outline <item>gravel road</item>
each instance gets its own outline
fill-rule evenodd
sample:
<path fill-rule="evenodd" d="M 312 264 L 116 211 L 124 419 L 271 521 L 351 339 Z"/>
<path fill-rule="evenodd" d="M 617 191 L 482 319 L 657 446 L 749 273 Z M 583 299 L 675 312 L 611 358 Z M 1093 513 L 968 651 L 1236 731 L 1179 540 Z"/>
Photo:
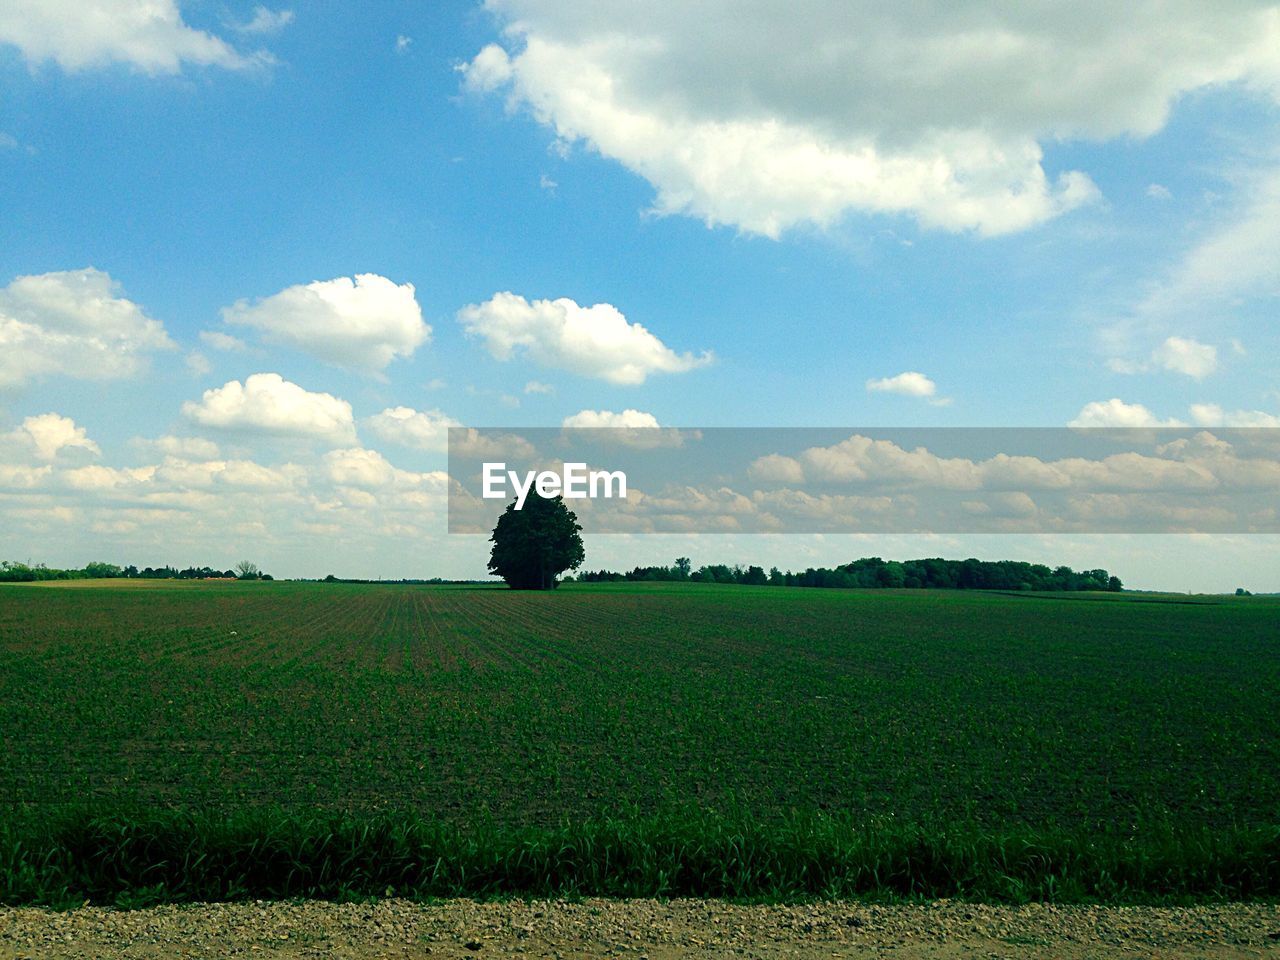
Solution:
<path fill-rule="evenodd" d="M 935 958 L 1170 958 L 1174 960 L 1235 957 L 1280 958 L 1280 906 L 1241 904 L 1187 908 L 1116 908 L 1037 905 L 998 907 L 943 901 L 905 906 L 829 903 L 795 906 L 740 906 L 705 900 L 474 903 L 460 900 L 427 906 L 390 898 L 374 904 L 289 903 L 197 904 L 132 911 L 88 907 L 62 913 L 33 908 L 0 908 L 0 960 L 88 960 L 92 958 L 344 958 L 472 958 L 505 955 L 574 960 L 611 957 L 657 960 L 680 958 L 848 957 Z"/>

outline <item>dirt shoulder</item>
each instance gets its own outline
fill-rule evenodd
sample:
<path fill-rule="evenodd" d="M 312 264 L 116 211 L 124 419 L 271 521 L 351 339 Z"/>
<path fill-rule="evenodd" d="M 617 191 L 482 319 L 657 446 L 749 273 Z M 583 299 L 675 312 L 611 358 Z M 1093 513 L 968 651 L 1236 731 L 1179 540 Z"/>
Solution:
<path fill-rule="evenodd" d="M 1179 908 L 1021 906 L 997 907 L 945 901 L 905 906 L 829 903 L 795 906 L 739 906 L 706 900 L 476 903 L 468 900 L 423 906 L 398 899 L 372 904 L 289 903 L 197 904 L 127 912 L 88 907 L 63 913 L 31 908 L 0 908 L 0 959 L 187 958 L 238 956 L 261 958 L 444 958 L 507 955 L 574 960 L 581 958 L 774 957 L 813 958 L 889 956 L 895 958 L 1064 958 L 1122 957 L 1201 958 L 1249 957 L 1280 958 L 1280 905 L 1231 905 Z"/>

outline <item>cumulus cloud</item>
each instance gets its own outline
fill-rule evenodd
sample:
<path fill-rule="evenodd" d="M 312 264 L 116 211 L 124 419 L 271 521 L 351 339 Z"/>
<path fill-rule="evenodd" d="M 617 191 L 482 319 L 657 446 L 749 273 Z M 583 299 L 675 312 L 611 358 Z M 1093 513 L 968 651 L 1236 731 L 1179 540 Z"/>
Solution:
<path fill-rule="evenodd" d="M 529 460 L 537 456 L 537 451 L 533 444 L 524 437 L 512 434 L 496 433 L 475 428 L 453 428 L 448 431 L 448 446 L 450 455 L 465 459 L 474 459 L 485 460 L 506 458 L 513 461 Z"/>
<path fill-rule="evenodd" d="M 633 409 L 626 409 L 621 412 L 584 410 L 565 418 L 562 422 L 562 428 L 584 430 L 597 430 L 602 431 L 591 439 L 601 443 L 643 449 L 682 446 L 686 439 L 700 439 L 700 431 L 684 431 L 674 428 L 663 428 L 652 414 Z"/>
<path fill-rule="evenodd" d="M 154 469 L 152 476 L 159 486 L 170 489 L 199 490 L 221 487 L 264 492 L 288 490 L 306 484 L 306 469 L 291 463 L 275 467 L 270 467 L 248 460 L 219 460 L 185 459 L 177 456 L 168 458 Z"/>
<path fill-rule="evenodd" d="M 369 488 L 375 488 L 387 485 L 394 482 L 396 471 L 387 460 L 375 451 L 362 448 L 347 448 L 331 451 L 324 456 L 331 479 L 337 484 Z"/>
<path fill-rule="evenodd" d="M 182 459 L 212 460 L 219 456 L 219 448 L 216 443 L 205 438 L 164 435 L 155 439 L 135 438 L 131 443 L 136 447 L 146 450 L 155 450 L 167 456 Z"/>
<path fill-rule="evenodd" d="M 1226 411 L 1218 404 L 1194 404 L 1190 407 L 1191 419 L 1196 425 L 1203 426 L 1280 428 L 1280 416 L 1256 410 L 1246 410 Z"/>
<path fill-rule="evenodd" d="M 8 464 L 0 461 L 0 490 L 25 491 L 40 487 L 52 473 L 52 467 L 48 465 L 37 467 L 21 464 Z M 2 507 L 4 501 L 0 501 Z"/>
<path fill-rule="evenodd" d="M 1096 401 L 1085 405 L 1077 416 L 1067 425 L 1071 427 L 1112 427 L 1127 428 L 1184 427 L 1189 425 L 1175 418 L 1162 419 L 1142 404 L 1130 404 L 1114 398 L 1107 401 Z M 1199 403 L 1189 406 L 1190 423 L 1198 426 L 1240 428 L 1262 427 L 1269 428 L 1280 427 L 1280 416 L 1257 410 L 1225 410 L 1221 405 L 1212 403 Z"/>
<path fill-rule="evenodd" d="M 351 442 L 355 435 L 351 404 L 327 393 L 311 392 L 275 373 L 260 373 L 249 376 L 243 383 L 233 380 L 218 388 L 206 390 L 201 400 L 183 403 L 182 412 L 187 418 L 200 425 L 225 430 L 302 437 L 337 443 Z"/>
<path fill-rule="evenodd" d="M 748 467 L 748 477 L 757 482 L 769 484 L 802 484 L 805 478 L 803 466 L 794 458 L 778 454 L 769 454 L 755 459 Z"/>
<path fill-rule="evenodd" d="M 0 43 L 15 45 L 30 64 L 53 61 L 66 70 L 72 71 L 116 63 L 126 64 L 148 74 L 173 74 L 186 64 L 238 69 L 270 61 L 269 56 L 261 53 L 249 56 L 240 53 L 218 37 L 186 25 L 174 0 L 8 0 L 0 6 Z"/>
<path fill-rule="evenodd" d="M 562 427 L 591 429 L 604 428 L 631 428 L 654 429 L 659 428 L 660 424 L 652 414 L 632 409 L 627 409 L 621 412 L 584 410 L 563 419 Z"/>
<path fill-rule="evenodd" d="M 1153 353 L 1153 361 L 1165 369 L 1187 375 L 1195 379 L 1202 379 L 1217 370 L 1217 351 L 1214 346 L 1198 342 L 1194 339 L 1172 336 L 1167 339 Z"/>
<path fill-rule="evenodd" d="M 1154 369 L 1175 372 L 1200 380 L 1216 372 L 1218 365 L 1217 347 L 1186 337 L 1170 336 L 1152 351 L 1148 361 L 1140 361 L 1122 357 L 1112 357 L 1107 362 L 1108 368 L 1115 372 L 1128 375 L 1145 373 Z"/>
<path fill-rule="evenodd" d="M 482 338 L 492 356 L 501 361 L 508 361 L 522 351 L 538 364 L 621 385 L 641 385 L 651 374 L 685 372 L 712 362 L 711 352 L 677 354 L 641 324 L 629 322 L 617 308 L 605 302 L 585 307 L 567 298 L 531 301 L 509 292 L 501 292 L 484 303 L 465 307 L 458 315 L 468 333 Z"/>
<path fill-rule="evenodd" d="M 1169 449 L 1158 448 L 1155 455 L 1132 451 L 1097 457 L 1066 456 L 1055 459 L 1000 453 L 985 459 L 939 456 L 923 446 L 908 449 L 890 440 L 855 435 L 833 445 L 807 448 L 797 458 L 774 454 L 756 459 L 748 473 L 754 480 L 776 484 L 801 482 L 872 487 L 878 485 L 952 491 L 995 491 L 1015 493 L 1028 491 L 1107 490 L 1160 492 L 1213 490 L 1226 482 L 1239 483 L 1249 470 L 1261 470 L 1271 484 L 1280 483 L 1280 465 L 1267 458 L 1241 470 L 1237 460 L 1229 471 L 1221 470 L 1222 461 L 1209 466 L 1203 459 L 1182 456 L 1168 457 Z"/>
<path fill-rule="evenodd" d="M 549 395 L 555 393 L 555 388 L 548 384 L 535 380 L 529 380 L 524 387 L 524 392 L 526 395 L 535 394 Z"/>
<path fill-rule="evenodd" d="M 417 473 L 396 468 L 376 451 L 364 448 L 354 447 L 330 451 L 325 455 L 324 460 L 329 479 L 339 486 L 370 490 L 389 488 L 405 490 L 426 486 L 442 494 L 448 482 L 444 472 Z"/>
<path fill-rule="evenodd" d="M 85 428 L 77 426 L 73 419 L 52 412 L 26 418 L 10 437 L 30 447 L 39 460 L 53 460 L 62 449 L 79 448 L 96 455 L 102 453 L 97 443 L 88 438 Z"/>
<path fill-rule="evenodd" d="M 648 180 L 656 190 L 655 209 L 771 236 L 801 223 L 828 224 L 849 212 L 910 214 L 927 227 L 995 234 L 1025 229 L 1096 198 L 1097 188 L 1083 171 L 1047 172 L 1041 144 L 1060 140 L 1150 136 L 1163 128 L 1174 103 L 1188 91 L 1238 81 L 1275 90 L 1280 21 L 1271 4 L 1208 5 L 1182 0 L 1118 7 L 1098 0 L 1061 9 L 989 3 L 888 5 L 862 0 L 809 0 L 797 6 L 753 7 L 749 16 L 728 0 L 690 6 L 669 2 L 638 5 L 617 0 L 489 0 L 505 27 L 504 46 L 486 45 L 463 70 L 469 89 L 501 92 L 566 141 L 581 141 Z"/>
<path fill-rule="evenodd" d="M 120 286 L 107 273 L 91 268 L 18 277 L 0 291 L 0 388 L 21 386 L 54 373 L 94 380 L 135 377 L 144 369 L 149 353 L 175 348 L 160 322 L 147 316 L 138 305 L 120 296 Z"/>
<path fill-rule="evenodd" d="M 270 342 L 288 345 L 336 366 L 372 373 L 383 371 L 396 357 L 407 357 L 430 339 L 431 329 L 423 320 L 412 283 L 400 284 L 375 274 L 359 274 L 352 278 L 343 277 L 293 286 L 251 304 L 244 299 L 223 310 L 224 321 L 258 330 Z"/>
<path fill-rule="evenodd" d="M 119 468 L 95 464 L 63 471 L 56 477 L 61 484 L 73 490 L 97 493 L 107 492 L 122 494 L 136 491 L 153 480 L 157 469 L 154 465 L 136 468 Z"/>
<path fill-rule="evenodd" d="M 1144 405 L 1127 403 L 1117 398 L 1113 398 L 1106 401 L 1096 401 L 1086 404 L 1068 426 L 1080 428 L 1130 427 L 1135 428 L 1185 426 L 1177 419 L 1161 420 Z"/>
<path fill-rule="evenodd" d="M 463 426 L 460 422 L 438 410 L 419 411 L 402 406 L 386 409 L 364 421 L 369 430 L 380 439 L 400 445 L 438 453 L 448 448 L 448 428 Z"/>
<path fill-rule="evenodd" d="M 0 525 L 8 542 L 36 552 L 64 538 L 74 547 L 153 563 L 176 544 L 190 554 L 218 566 L 230 566 L 237 557 L 252 556 L 277 573 L 289 562 L 302 563 L 308 575 L 321 576 L 335 568 L 305 566 L 336 561 L 338 574 L 362 562 L 379 562 L 391 541 L 417 564 L 438 562 L 441 556 L 448 478 L 441 472 L 416 473 L 398 468 L 379 453 L 346 443 L 336 450 L 292 444 L 263 444 L 258 448 L 267 459 L 220 456 L 217 446 L 202 438 L 174 436 L 129 440 L 130 458 L 146 457 L 138 466 L 108 461 L 85 464 L 84 458 L 65 455 L 81 436 L 60 426 L 58 434 L 35 429 L 60 451 L 46 462 L 29 455 L 31 440 L 0 432 Z M 333 543 L 342 543 L 342 556 L 334 560 Z M 450 573 L 436 566 L 431 572 Z"/>
<path fill-rule="evenodd" d="M 868 392 L 884 392 L 925 399 L 936 405 L 945 405 L 950 403 L 950 398 L 940 398 L 936 396 L 937 389 L 935 382 L 923 374 L 915 371 L 907 371 L 892 377 L 867 380 L 865 385 Z"/>

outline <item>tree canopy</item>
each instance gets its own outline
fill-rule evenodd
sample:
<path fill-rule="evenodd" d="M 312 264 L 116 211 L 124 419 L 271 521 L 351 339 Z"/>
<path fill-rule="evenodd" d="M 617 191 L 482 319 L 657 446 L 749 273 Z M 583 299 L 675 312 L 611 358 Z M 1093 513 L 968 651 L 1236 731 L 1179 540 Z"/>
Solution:
<path fill-rule="evenodd" d="M 179 569 L 171 566 L 138 568 L 134 565 L 122 566 L 104 562 L 90 562 L 83 568 L 52 568 L 40 563 L 32 565 L 13 561 L 0 561 L 0 582 L 21 582 L 59 580 L 100 579 L 177 579 L 188 580 L 211 579 L 238 579 L 237 571 L 222 570 L 205 566 Z M 258 569 L 255 579 L 272 580 L 273 576 Z"/>
<path fill-rule="evenodd" d="M 584 571 L 577 576 L 580 581 L 591 582 L 626 580 L 633 581 L 678 581 L 798 587 L 974 589 L 1045 591 L 1122 591 L 1122 581 L 1104 569 L 1076 571 L 1066 566 L 1055 567 L 1018 561 L 983 561 L 973 558 L 958 560 L 936 558 L 896 561 L 871 556 L 832 568 L 809 568 L 801 572 L 782 572 L 775 566 L 766 574 L 762 567 L 718 564 L 702 566 L 691 572 L 688 558 L 679 558 L 673 566 L 637 567 L 626 573 Z"/>
<path fill-rule="evenodd" d="M 565 506 L 561 497 L 545 498 L 532 491 L 522 509 L 516 510 L 514 501 L 499 518 L 490 539 L 493 544 L 488 569 L 502 578 L 514 589 L 553 589 L 557 584 L 557 577 L 566 570 L 576 569 L 585 560 L 585 552 L 576 515 Z"/>

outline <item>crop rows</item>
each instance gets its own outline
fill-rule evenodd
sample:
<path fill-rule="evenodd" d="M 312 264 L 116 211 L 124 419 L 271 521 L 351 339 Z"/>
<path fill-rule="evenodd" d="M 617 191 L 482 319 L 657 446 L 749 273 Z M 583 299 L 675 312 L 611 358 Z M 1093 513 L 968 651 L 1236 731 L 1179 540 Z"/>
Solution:
<path fill-rule="evenodd" d="M 813 591 L 674 585 L 573 586 L 545 595 L 481 588 L 274 583 L 189 585 L 132 589 L 0 588 L 0 796 L 17 812 L 89 804 L 90 810 L 217 811 L 236 816 L 256 809 L 339 816 L 397 814 L 457 829 L 559 829 L 613 817 L 660 817 L 682 807 L 765 827 L 802 815 L 939 830 L 960 826 L 997 836 L 1051 832 L 1132 836 L 1149 829 L 1222 832 L 1274 829 L 1280 821 L 1280 603 L 1260 598 L 1193 603 L 1015 597 L 958 593 Z"/>

